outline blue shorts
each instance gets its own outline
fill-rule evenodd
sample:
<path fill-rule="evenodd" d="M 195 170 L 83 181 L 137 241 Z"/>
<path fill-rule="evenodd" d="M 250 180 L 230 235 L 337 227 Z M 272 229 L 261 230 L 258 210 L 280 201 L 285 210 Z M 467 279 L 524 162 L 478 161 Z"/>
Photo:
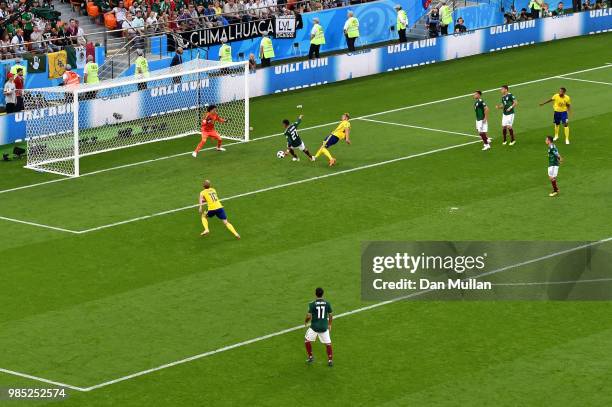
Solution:
<path fill-rule="evenodd" d="M 568 122 L 568 112 L 566 111 L 564 112 L 554 112 L 554 123 L 557 125 L 564 123 L 564 124 Z"/>
<path fill-rule="evenodd" d="M 332 134 L 330 134 L 325 140 L 325 148 L 328 148 L 336 144 L 340 139 L 336 136 Z"/>
<path fill-rule="evenodd" d="M 215 217 L 216 217 L 222 220 L 226 220 L 227 218 L 224 208 L 219 208 L 219 209 L 207 211 L 206 215 L 208 218 Z"/>

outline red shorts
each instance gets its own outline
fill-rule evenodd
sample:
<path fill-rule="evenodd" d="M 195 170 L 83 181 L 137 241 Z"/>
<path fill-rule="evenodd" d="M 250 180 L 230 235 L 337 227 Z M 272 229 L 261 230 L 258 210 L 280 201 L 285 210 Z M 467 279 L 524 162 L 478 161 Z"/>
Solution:
<path fill-rule="evenodd" d="M 206 141 L 208 137 L 209 137 L 213 138 L 217 140 L 221 140 L 221 136 L 215 131 L 202 131 L 202 140 L 205 141 Z"/>

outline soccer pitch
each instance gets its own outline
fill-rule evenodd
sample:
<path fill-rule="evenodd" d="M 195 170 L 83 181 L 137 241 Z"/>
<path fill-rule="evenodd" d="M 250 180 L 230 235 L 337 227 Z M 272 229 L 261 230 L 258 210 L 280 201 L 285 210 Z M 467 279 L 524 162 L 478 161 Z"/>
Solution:
<path fill-rule="evenodd" d="M 67 386 L 69 395 L 60 405 L 107 406 L 296 405 L 301 402 L 343 406 L 368 405 L 611 405 L 612 395 L 608 389 L 612 376 L 612 305 L 608 302 L 483 301 L 479 302 L 398 301 L 379 303 L 361 301 L 360 242 L 382 240 L 535 240 L 600 241 L 612 238 L 612 107 L 612 34 L 602 34 L 506 51 L 251 100 L 252 142 L 228 144 L 224 154 L 208 149 L 196 159 L 190 156 L 199 136 L 151 144 L 84 158 L 81 162 L 82 177 L 73 180 L 25 170 L 18 161 L 3 163 L 0 181 L 0 225 L 2 272 L 0 285 L 0 388 Z M 352 113 L 352 145 L 339 144 L 331 149 L 339 164 L 329 169 L 323 156 L 317 162 L 281 160 L 275 154 L 286 145 L 280 120 L 305 114 L 300 134 L 311 151 L 315 151 L 345 111 Z M 314 343 L 316 363 L 306 366 L 301 323 L 315 287 L 323 286 L 338 318 L 333 329 L 335 367 L 327 368 L 323 346 Z M 571 145 L 557 144 L 565 160 L 559 175 L 560 197 L 550 199 L 545 138 L 552 133 L 552 106 L 537 106 L 563 85 L 572 99 Z M 218 220 L 210 220 L 211 234 L 203 239 L 196 205 L 202 179 L 211 179 L 242 239 L 237 242 Z M 519 100 L 514 126 L 518 142 L 513 146 L 501 146 L 500 112 L 495 110 L 504 83 Z M 475 131 L 472 92 L 479 88 L 491 110 L 489 129 L 494 148 L 484 153 Z"/>

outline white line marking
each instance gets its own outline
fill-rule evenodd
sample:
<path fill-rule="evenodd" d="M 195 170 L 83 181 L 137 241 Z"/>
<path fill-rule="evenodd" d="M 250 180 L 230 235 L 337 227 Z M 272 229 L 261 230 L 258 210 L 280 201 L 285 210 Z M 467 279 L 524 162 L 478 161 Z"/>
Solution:
<path fill-rule="evenodd" d="M 405 127 L 424 130 L 429 131 L 444 133 L 463 136 L 480 138 L 480 136 L 464 133 L 444 130 L 425 127 L 406 124 L 372 119 L 363 118 L 359 118 L 356 120 L 361 120 L 371 122 L 390 125 Z"/>
<path fill-rule="evenodd" d="M 192 154 L 193 150 L 192 151 L 184 152 L 142 161 L 117 166 L 81 174 L 79 178 L 95 175 L 117 170 L 165 160 Z M 67 181 L 71 179 L 79 179 L 74 177 L 65 177 L 51 180 L 12 188 L 4 190 L 0 190 L 0 194 L 36 187 L 59 182 Z M 254 138 L 247 142 L 246 141 L 230 142 L 225 141 L 224 146 L 226 147 L 243 144 L 266 139 L 283 135 L 285 133 L 278 133 L 270 135 Z M 332 122 L 303 128 L 299 131 L 306 131 L 323 127 L 330 126 L 338 122 Z M 207 151 L 217 149 L 213 146 L 202 149 L 201 151 Z"/>
<path fill-rule="evenodd" d="M 87 392 L 121 382 L 168 368 L 179 365 L 251 344 L 296 331 L 300 329 L 304 329 L 304 325 L 299 325 L 290 328 L 254 338 L 182 359 L 115 379 L 84 388 L 54 381 L 6 369 L 0 368 L 1 372 L 38 381 L 72 389 L 83 392 Z M 554 257 L 612 241 L 612 236 L 604 239 L 582 245 L 518 263 L 513 265 L 507 266 L 481 274 L 471 278 L 475 279 L 486 276 L 495 274 L 515 268 L 549 259 Z M 380 307 L 403 300 L 419 296 L 435 290 L 421 290 L 420 291 L 404 296 L 362 307 L 336 315 L 335 319 L 359 313 Z"/>
<path fill-rule="evenodd" d="M 0 372 L 33 380 L 57 386 L 74 390 L 83 392 L 88 390 L 83 388 L 63 383 L 50 380 L 36 376 L 31 375 L 6 369 L 0 368 Z"/>
<path fill-rule="evenodd" d="M 175 366 L 241 347 L 305 328 L 303 324 L 265 335 L 196 355 L 179 360 L 156 367 L 138 372 L 88 387 L 83 389 L 83 391 L 89 391 L 104 387 Z M 495 274 L 515 268 L 534 263 L 564 254 L 612 241 L 612 237 L 582 245 L 518 263 L 514 265 L 507 266 L 481 274 L 472 278 L 476 279 L 481 277 Z M 434 290 L 423 290 L 390 300 L 377 303 L 345 312 L 335 316 L 334 319 L 345 317 L 387 305 L 399 301 L 419 296 Z"/>
<path fill-rule="evenodd" d="M 528 286 L 551 285 L 561 285 L 566 284 L 587 283 L 591 283 L 612 281 L 612 278 L 600 278 L 598 279 L 572 280 L 566 281 L 560 281 L 538 282 L 528 282 L 506 283 L 493 283 L 492 286 Z"/>
<path fill-rule="evenodd" d="M 575 78 L 573 78 L 565 76 L 559 76 L 559 78 L 570 80 L 578 81 L 583 82 L 591 83 L 596 84 L 600 84 L 605 85 L 612 86 L 612 83 L 599 81 L 590 80 Z"/>
<path fill-rule="evenodd" d="M 449 101 L 471 96 L 471 93 L 418 104 L 406 106 L 389 110 L 357 117 L 353 119 L 362 119 L 371 117 L 430 105 Z M 181 156 L 191 154 L 191 151 L 172 155 L 109 168 L 95 171 L 88 173 L 82 174 L 79 178 L 91 175 L 99 174 L 119 169 L 126 168 Z M 0 190 L 0 194 L 45 185 L 52 183 L 66 181 L 77 178 L 61 178 L 22 186 L 4 190 Z M 560 75 L 556 75 L 511 85 L 510 86 L 515 87 L 527 85 L 553 79 L 558 79 Z M 612 67 L 612 65 L 607 64 L 605 65 L 572 72 L 561 75 L 570 75 L 593 71 Z M 322 127 L 331 126 L 338 122 L 331 122 L 314 126 L 302 128 L 301 132 Z M 250 142 L 266 139 L 282 135 L 282 132 L 270 135 L 254 138 Z M 500 88 L 491 88 L 482 92 L 490 92 L 498 90 Z M 233 144 L 244 144 L 245 142 L 231 143 Z"/>
<path fill-rule="evenodd" d="M 17 219 L 8 217 L 0 216 L 0 219 L 3 220 L 16 223 L 28 225 L 47 229 L 75 234 L 77 234 L 80 232 L 72 230 L 59 227 L 52 226 L 38 223 L 27 221 Z"/>
<path fill-rule="evenodd" d="M 221 198 L 224 201 L 235 199 L 270 191 L 296 185 L 345 174 L 371 168 L 385 165 L 414 158 L 425 156 L 481 142 L 480 140 L 477 140 L 436 149 L 388 160 L 365 165 L 331 173 L 277 185 L 235 195 Z M 139 221 L 194 208 L 198 206 L 198 204 L 191 205 L 139 217 L 109 224 L 78 231 L 75 233 L 82 234 L 109 228 Z"/>

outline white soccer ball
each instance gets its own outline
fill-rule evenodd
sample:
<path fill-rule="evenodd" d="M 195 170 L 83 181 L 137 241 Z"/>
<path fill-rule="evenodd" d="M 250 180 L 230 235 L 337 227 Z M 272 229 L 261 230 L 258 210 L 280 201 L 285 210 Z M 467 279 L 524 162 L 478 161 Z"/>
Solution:
<path fill-rule="evenodd" d="M 277 158 L 281 159 L 285 157 L 285 152 L 283 151 L 278 151 L 277 154 Z"/>

